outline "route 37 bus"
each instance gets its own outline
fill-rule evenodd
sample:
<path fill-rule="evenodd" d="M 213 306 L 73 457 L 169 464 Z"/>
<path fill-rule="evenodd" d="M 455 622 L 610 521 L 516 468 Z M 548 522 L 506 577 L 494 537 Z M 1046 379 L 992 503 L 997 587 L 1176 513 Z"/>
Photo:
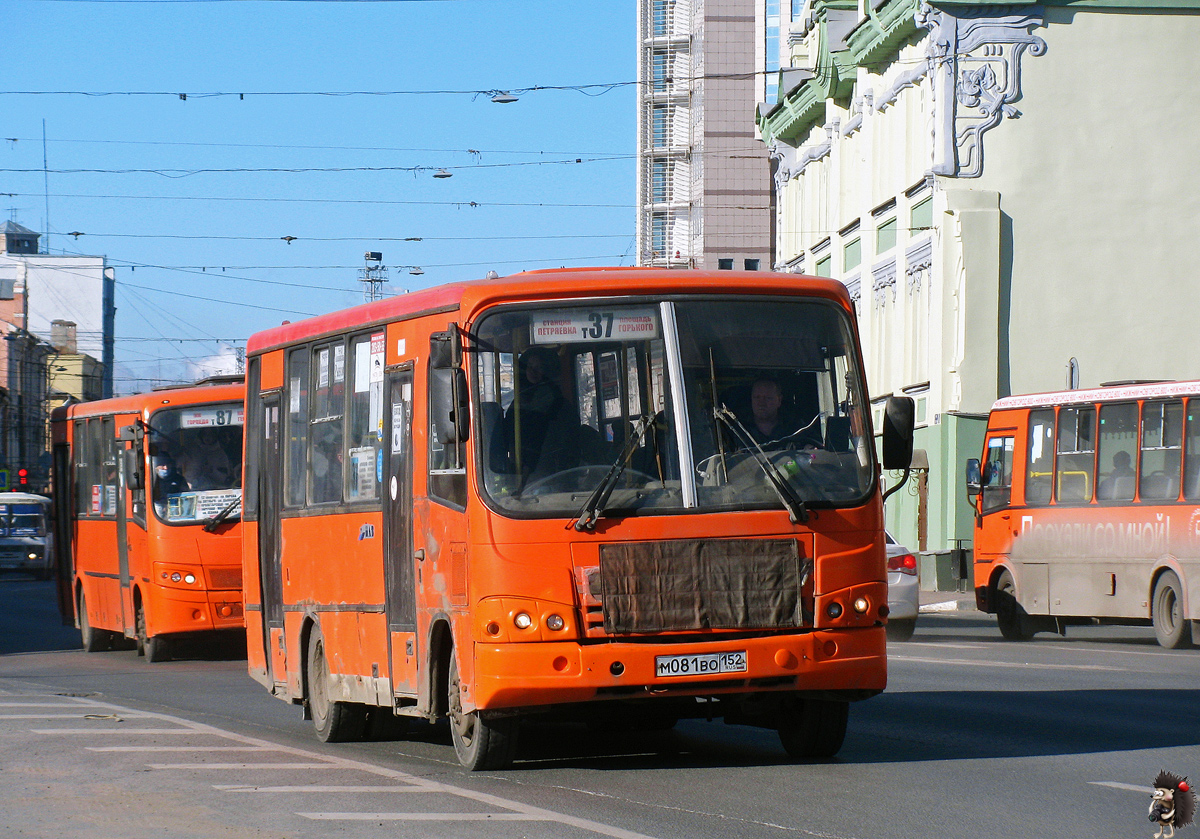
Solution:
<path fill-rule="evenodd" d="M 1158 642 L 1169 649 L 1189 645 L 1200 614 L 1200 381 L 1116 384 L 1093 389 L 1001 398 L 989 414 L 982 461 L 973 459 L 967 463 L 967 488 L 976 506 L 974 557 L 976 599 L 980 610 L 996 614 L 1004 638 L 1023 641 L 1039 631 L 1065 632 L 1066 626 L 1093 623 L 1153 625 Z"/>
<path fill-rule="evenodd" d="M 803 757 L 833 755 L 843 742 L 849 702 L 873 696 L 885 687 L 886 572 L 879 473 L 851 303 L 841 283 L 792 275 L 628 269 L 563 269 L 434 288 L 271 329 L 249 339 L 244 563 L 249 671 L 279 698 L 304 705 L 322 741 L 359 739 L 409 718 L 448 718 L 457 757 L 469 769 L 503 767 L 514 758 L 518 728 L 528 718 L 562 716 L 668 725 L 685 716 L 776 727 L 788 752 Z M 773 441 L 755 438 L 750 393 L 766 380 L 785 428 Z M 884 459 L 904 467 L 911 456 L 911 402 L 896 400 Z"/>
<path fill-rule="evenodd" d="M 168 658 L 173 641 L 209 632 L 240 633 L 243 627 L 239 527 L 244 386 L 240 377 L 217 377 L 194 385 L 65 406 L 54 411 L 52 419 L 60 611 L 79 627 L 85 652 L 123 647 L 128 639 L 150 663 Z"/>

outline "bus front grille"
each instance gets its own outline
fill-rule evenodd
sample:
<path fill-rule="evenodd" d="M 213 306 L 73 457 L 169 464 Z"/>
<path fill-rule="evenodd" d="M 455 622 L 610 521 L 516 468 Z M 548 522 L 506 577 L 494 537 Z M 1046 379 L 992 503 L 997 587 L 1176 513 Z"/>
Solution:
<path fill-rule="evenodd" d="M 803 626 L 802 591 L 811 578 L 811 561 L 802 558 L 800 547 L 795 539 L 766 540 L 684 540 L 600 545 L 599 568 L 580 569 L 581 610 L 585 636 L 592 638 L 616 635 L 732 629 L 771 629 Z"/>

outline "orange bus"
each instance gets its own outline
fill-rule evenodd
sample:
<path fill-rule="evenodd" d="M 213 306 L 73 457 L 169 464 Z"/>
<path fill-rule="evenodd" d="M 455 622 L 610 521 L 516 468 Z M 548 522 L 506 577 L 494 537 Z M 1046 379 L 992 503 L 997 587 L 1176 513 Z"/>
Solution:
<path fill-rule="evenodd" d="M 241 454 L 245 388 L 240 377 L 219 377 L 187 386 L 57 408 L 52 417 L 56 541 L 60 609 L 75 620 L 88 653 L 123 646 L 128 638 L 150 663 L 169 658 L 171 641 L 187 634 L 218 631 L 241 632 L 243 625 L 239 521 L 241 498 Z"/>
<path fill-rule="evenodd" d="M 1067 626 L 1094 623 L 1153 625 L 1159 643 L 1170 649 L 1189 645 L 1200 613 L 1200 382 L 1116 383 L 1092 389 L 1001 398 L 989 414 L 982 461 L 973 459 L 967 463 L 967 487 L 975 502 L 974 576 L 977 604 L 982 611 L 996 614 L 1001 633 L 1009 640 L 1026 640 L 1038 631 L 1065 632 Z"/>
<path fill-rule="evenodd" d="M 260 332 L 248 341 L 244 563 L 249 669 L 276 697 L 303 705 L 322 741 L 362 739 L 378 724 L 448 717 L 456 756 L 470 770 L 510 764 L 521 720 L 542 716 L 623 719 L 661 726 L 689 716 L 774 727 L 793 756 L 833 755 L 843 743 L 850 701 L 874 696 L 885 687 L 886 570 L 879 471 L 852 307 L 843 284 L 791 275 L 634 269 L 564 269 L 447 285 Z M 907 465 L 911 452 L 911 402 L 894 400 L 884 460 Z M 780 427 L 768 440 L 754 412 L 764 390 Z"/>

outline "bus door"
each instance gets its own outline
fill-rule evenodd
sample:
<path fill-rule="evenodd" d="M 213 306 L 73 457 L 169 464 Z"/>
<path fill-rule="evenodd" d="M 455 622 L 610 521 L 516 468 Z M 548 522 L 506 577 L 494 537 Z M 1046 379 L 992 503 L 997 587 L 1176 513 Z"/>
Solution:
<path fill-rule="evenodd" d="M 982 481 L 976 525 L 976 537 L 974 541 L 974 552 L 976 564 L 993 565 L 1001 556 L 1009 554 L 1013 537 L 1014 522 L 1010 505 L 1011 497 L 1015 438 L 1012 431 L 988 431 L 985 446 L 985 458 L 982 468 Z"/>
<path fill-rule="evenodd" d="M 384 440 L 383 503 L 383 530 L 390 673 L 393 696 L 414 698 L 417 694 L 416 598 L 412 524 L 413 505 L 412 484 L 412 412 L 413 364 L 408 363 L 388 372 L 385 384 Z"/>
<path fill-rule="evenodd" d="M 137 448 L 141 445 L 140 427 L 136 424 L 121 428 L 118 439 L 114 439 L 111 433 L 112 418 L 105 417 L 104 441 L 108 449 L 104 456 L 106 470 L 114 470 L 116 478 L 115 499 L 116 537 L 123 633 L 128 638 L 137 638 L 136 613 L 134 606 L 128 532 L 129 512 L 127 500 L 129 477 L 126 473 L 129 464 L 124 454 L 127 442 Z"/>
<path fill-rule="evenodd" d="M 279 522 L 281 503 L 281 464 L 283 455 L 280 437 L 280 394 L 275 392 L 262 397 L 262 439 L 258 448 L 260 460 L 258 466 L 258 550 L 263 642 L 268 676 L 276 687 L 286 687 L 286 658 Z"/>

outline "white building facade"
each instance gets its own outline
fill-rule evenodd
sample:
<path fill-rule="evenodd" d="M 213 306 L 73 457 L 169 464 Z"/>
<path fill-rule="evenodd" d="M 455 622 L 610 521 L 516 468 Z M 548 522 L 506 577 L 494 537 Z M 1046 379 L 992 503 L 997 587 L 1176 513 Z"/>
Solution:
<path fill-rule="evenodd" d="M 1181 340 L 1200 313 L 1194 286 L 1193 242 L 1200 231 L 1200 175 L 1194 138 L 1200 130 L 1195 73 L 1184 69 L 1200 36 L 1200 4 L 1183 0 L 1167 7 L 1102 0 L 1040 6 L 985 6 L 914 0 L 810 0 L 796 10 L 785 38 L 779 100 L 759 108 L 758 127 L 775 163 L 776 269 L 840 278 L 856 300 L 871 391 L 878 398 L 904 392 L 917 400 L 916 480 L 888 501 L 888 523 L 898 539 L 916 550 L 942 551 L 972 539 L 973 519 L 963 491 L 963 462 L 979 455 L 985 416 L 996 397 L 1048 390 L 1119 380 L 1200 378 L 1200 346 Z"/>

